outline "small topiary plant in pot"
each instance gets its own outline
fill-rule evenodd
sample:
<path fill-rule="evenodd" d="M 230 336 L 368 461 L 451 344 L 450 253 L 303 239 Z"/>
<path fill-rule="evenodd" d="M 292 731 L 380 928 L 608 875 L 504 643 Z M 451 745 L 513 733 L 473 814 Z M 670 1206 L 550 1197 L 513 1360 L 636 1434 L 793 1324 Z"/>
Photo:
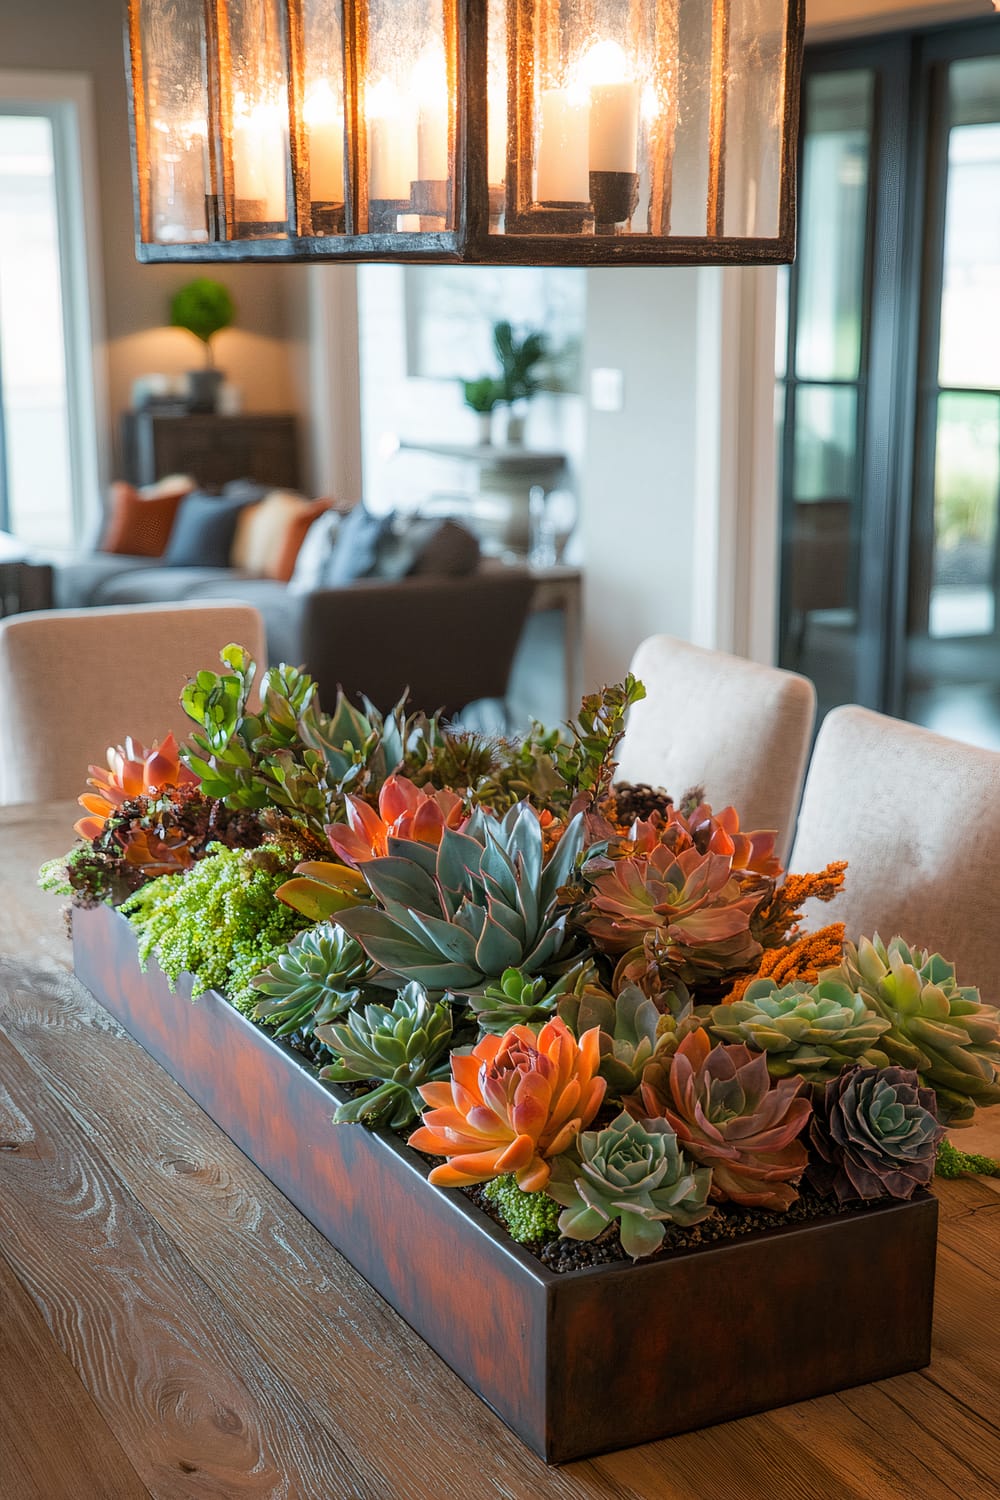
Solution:
<path fill-rule="evenodd" d="M 219 388 L 225 376 L 215 366 L 212 340 L 219 332 L 232 325 L 235 317 L 235 305 L 228 290 L 220 283 L 210 278 L 200 277 L 184 285 L 172 297 L 170 307 L 170 325 L 183 329 L 198 339 L 204 347 L 205 363 L 204 369 L 189 373 L 191 410 L 198 412 L 210 412 L 216 409 Z"/>

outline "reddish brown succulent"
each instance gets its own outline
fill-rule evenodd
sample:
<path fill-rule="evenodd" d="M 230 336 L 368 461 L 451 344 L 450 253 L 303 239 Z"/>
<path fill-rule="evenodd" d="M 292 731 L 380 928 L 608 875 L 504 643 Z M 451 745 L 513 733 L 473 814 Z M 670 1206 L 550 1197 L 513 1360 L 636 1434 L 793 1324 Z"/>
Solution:
<path fill-rule="evenodd" d="M 550 1160 L 571 1145 L 581 1129 L 592 1121 L 605 1095 L 606 1083 L 597 1075 L 600 1062 L 597 1026 L 584 1033 L 578 1042 L 563 1021 L 555 1017 L 536 1035 L 525 1025 L 512 1026 L 503 1036 L 487 1035 L 468 1053 L 453 1053 L 451 1083 L 429 1083 L 419 1090 L 430 1109 L 424 1113 L 422 1126 L 409 1139 L 415 1149 L 450 1159 L 429 1174 L 432 1185 L 464 1187 L 513 1172 L 522 1191 L 543 1189 L 550 1178 Z"/>
<path fill-rule="evenodd" d="M 93 840 L 102 832 L 108 819 L 125 803 L 141 796 L 155 797 L 167 789 L 198 785 L 197 777 L 181 762 L 176 738 L 171 732 L 162 743 L 146 750 L 140 742 L 129 737 L 123 746 L 110 747 L 107 753 L 108 769 L 90 765 L 88 783 L 95 791 L 83 795 L 77 800 L 90 816 L 76 822 L 75 831 L 82 839 Z"/>
<path fill-rule="evenodd" d="M 707 1033 L 700 1028 L 684 1038 L 673 1056 L 652 1062 L 645 1069 L 639 1095 L 625 1101 L 634 1117 L 664 1117 L 674 1129 L 686 1154 L 713 1171 L 712 1198 L 785 1212 L 797 1198 L 796 1186 L 808 1163 L 807 1150 L 799 1138 L 811 1115 L 811 1103 L 801 1095 L 802 1080 L 787 1078 L 771 1085 L 765 1053 L 753 1053 L 743 1045 L 712 1045 Z"/>

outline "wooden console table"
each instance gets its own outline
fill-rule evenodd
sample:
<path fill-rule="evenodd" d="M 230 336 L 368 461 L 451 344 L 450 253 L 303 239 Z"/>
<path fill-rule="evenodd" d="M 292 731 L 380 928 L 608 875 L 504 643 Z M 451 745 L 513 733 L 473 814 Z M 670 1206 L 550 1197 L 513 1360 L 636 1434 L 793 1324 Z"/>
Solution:
<path fill-rule="evenodd" d="M 302 480 L 295 418 L 290 415 L 251 414 L 236 416 L 208 414 L 166 415 L 144 410 L 124 414 L 122 436 L 126 478 L 134 484 L 145 485 L 170 474 L 191 473 L 201 485 L 218 486 L 244 477 L 274 487 L 298 489 Z"/>

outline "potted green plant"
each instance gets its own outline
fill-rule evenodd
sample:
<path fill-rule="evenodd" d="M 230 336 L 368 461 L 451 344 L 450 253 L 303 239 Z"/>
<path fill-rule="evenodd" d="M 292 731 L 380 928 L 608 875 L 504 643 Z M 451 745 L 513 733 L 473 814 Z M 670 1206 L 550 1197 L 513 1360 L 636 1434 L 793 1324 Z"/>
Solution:
<path fill-rule="evenodd" d="M 481 444 L 488 445 L 492 440 L 492 412 L 504 400 L 500 382 L 493 376 L 485 375 L 475 379 L 463 381 L 464 402 L 478 417 L 478 439 Z"/>
<path fill-rule="evenodd" d="M 545 335 L 534 330 L 519 338 L 508 320 L 501 320 L 494 325 L 493 334 L 494 347 L 501 369 L 500 383 L 502 402 L 508 407 L 507 442 L 516 445 L 524 442 L 525 404 L 536 395 L 541 386 L 538 369 L 549 353 Z"/>
<path fill-rule="evenodd" d="M 190 407 L 193 412 L 212 412 L 216 410 L 219 390 L 225 376 L 215 365 L 212 340 L 218 333 L 232 324 L 235 316 L 235 305 L 227 289 L 220 282 L 201 276 L 181 287 L 170 300 L 170 325 L 183 329 L 198 339 L 204 347 L 205 364 L 203 369 L 189 372 Z"/>

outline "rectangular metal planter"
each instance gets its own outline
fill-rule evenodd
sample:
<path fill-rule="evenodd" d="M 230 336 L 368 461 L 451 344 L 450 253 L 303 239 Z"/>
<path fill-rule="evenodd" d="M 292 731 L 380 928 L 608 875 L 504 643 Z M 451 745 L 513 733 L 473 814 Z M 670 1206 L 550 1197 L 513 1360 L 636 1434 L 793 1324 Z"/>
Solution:
<path fill-rule="evenodd" d="M 474 1391 L 543 1459 L 557 1463 L 647 1441 L 923 1367 L 929 1363 L 938 1202 L 931 1196 L 795 1225 L 634 1265 L 622 1263 L 556 1275 L 514 1243 L 460 1193 L 428 1188 L 426 1164 L 392 1133 L 330 1123 L 338 1089 L 319 1081 L 299 1056 L 252 1024 L 214 992 L 190 1003 L 190 981 L 183 976 L 174 995 L 155 962 L 143 974 L 129 923 L 107 906 L 73 913 L 74 971 L 94 995 Z M 831 1287 L 838 1307 L 854 1310 L 848 1317 L 830 1316 Z"/>

